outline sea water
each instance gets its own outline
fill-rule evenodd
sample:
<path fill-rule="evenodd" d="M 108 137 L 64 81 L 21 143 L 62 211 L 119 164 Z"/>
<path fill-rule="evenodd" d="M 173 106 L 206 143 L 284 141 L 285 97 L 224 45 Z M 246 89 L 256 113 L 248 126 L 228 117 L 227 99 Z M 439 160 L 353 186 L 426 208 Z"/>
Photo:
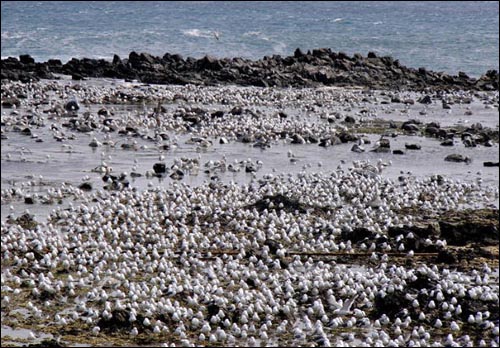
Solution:
<path fill-rule="evenodd" d="M 348 1 L 302 2 L 209 2 L 123 2 L 105 1 L 65 2 L 47 1 L 39 2 L 1 1 L 1 57 L 29 54 L 41 62 L 55 57 L 65 62 L 74 57 L 102 58 L 111 60 L 115 53 L 125 59 L 132 50 L 159 55 L 169 52 L 199 58 L 205 55 L 259 59 L 267 55 L 291 55 L 297 47 L 303 50 L 326 47 L 349 54 L 374 52 L 380 55 L 391 55 L 405 65 L 416 68 L 421 67 L 453 74 L 462 71 L 477 78 L 490 69 L 499 69 L 499 2 L 455 2 L 385 1 L 363 2 Z"/>

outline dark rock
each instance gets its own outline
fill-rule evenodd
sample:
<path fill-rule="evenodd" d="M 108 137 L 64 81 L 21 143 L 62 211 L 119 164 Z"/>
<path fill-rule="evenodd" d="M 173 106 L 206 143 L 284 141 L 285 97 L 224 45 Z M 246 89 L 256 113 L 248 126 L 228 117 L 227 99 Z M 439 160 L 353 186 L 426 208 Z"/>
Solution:
<path fill-rule="evenodd" d="M 211 317 L 212 317 L 218 314 L 221 308 L 217 305 L 214 303 L 212 303 L 207 306 L 207 311 L 208 317 L 207 317 L 210 321 Z"/>
<path fill-rule="evenodd" d="M 446 155 L 445 161 L 454 162 L 461 162 L 470 163 L 471 161 L 471 159 L 469 157 L 458 154 L 451 154 L 447 156 Z"/>
<path fill-rule="evenodd" d="M 438 252 L 438 256 L 436 260 L 439 263 L 452 264 L 456 264 L 460 261 L 458 257 L 455 253 L 448 249 L 443 249 Z"/>
<path fill-rule="evenodd" d="M 256 165 L 255 165 L 251 163 L 250 163 L 245 166 L 245 172 L 248 173 L 256 172 L 257 170 L 257 169 Z"/>
<path fill-rule="evenodd" d="M 375 318 L 380 318 L 385 313 L 391 320 L 395 319 L 404 308 L 412 308 L 410 300 L 406 298 L 406 292 L 397 290 L 389 295 L 389 294 L 383 297 L 379 294 L 376 295 L 374 302 L 374 309 L 371 314 Z"/>
<path fill-rule="evenodd" d="M 398 149 L 395 150 L 394 149 L 392 153 L 396 155 L 403 155 L 406 153 L 402 150 Z"/>
<path fill-rule="evenodd" d="M 224 116 L 224 112 L 222 111 L 216 111 L 212 113 L 211 116 L 213 118 L 217 118 L 222 117 Z"/>
<path fill-rule="evenodd" d="M 415 124 L 414 123 L 410 123 L 404 122 L 406 123 L 403 123 L 401 128 L 406 131 L 413 132 L 418 132 L 420 128 Z"/>
<path fill-rule="evenodd" d="M 98 115 L 103 116 L 108 116 L 110 114 L 108 110 L 104 108 L 102 108 L 98 111 Z"/>
<path fill-rule="evenodd" d="M 238 106 L 235 106 L 230 112 L 231 114 L 236 115 L 242 115 L 243 113 L 243 108 Z"/>
<path fill-rule="evenodd" d="M 366 58 L 357 53 L 351 57 L 343 52 L 333 52 L 328 48 L 317 48 L 305 53 L 299 49 L 295 50 L 293 56 L 283 57 L 276 55 L 253 61 L 241 58 L 219 59 L 208 56 L 198 59 L 190 57 L 183 59 L 180 55 L 165 53 L 162 58 L 145 53 L 130 52 L 128 59 L 122 59 L 115 54 L 111 62 L 101 59 L 72 59 L 65 64 L 55 60 L 50 60 L 46 63 L 37 63 L 28 55 L 20 56 L 20 60 L 13 58 L 1 59 L 1 79 L 18 80 L 22 82 L 37 81 L 41 78 L 52 78 L 52 73 L 61 73 L 70 75 L 75 79 L 84 79 L 88 77 L 101 77 L 122 78 L 129 81 L 136 80 L 147 83 L 178 84 L 235 84 L 261 86 L 278 86 L 315 87 L 319 85 L 360 86 L 379 89 L 432 91 L 453 90 L 498 90 L 498 71 L 492 69 L 478 79 L 468 77 L 465 73 L 461 72 L 456 76 L 429 71 L 424 68 L 415 69 L 403 66 L 393 57 L 379 57 L 373 52 L 369 52 Z M 419 100 L 424 103 L 432 102 L 430 95 Z M 406 99 L 404 103 L 415 104 L 414 99 Z M 399 102 L 399 97 L 394 97 L 392 102 Z"/>
<path fill-rule="evenodd" d="M 342 133 L 338 134 L 338 138 L 342 141 L 340 142 L 344 143 L 358 141 L 359 139 L 360 138 L 356 135 L 351 133 L 345 132 L 340 132 Z"/>
<path fill-rule="evenodd" d="M 20 133 L 24 135 L 31 136 L 32 134 L 31 130 L 28 128 L 24 128 Z"/>
<path fill-rule="evenodd" d="M 432 102 L 432 100 L 430 96 L 429 95 L 425 95 L 425 96 L 419 99 L 418 102 L 422 104 L 431 104 Z"/>
<path fill-rule="evenodd" d="M 487 161 L 485 162 L 483 162 L 483 166 L 486 167 L 499 167 L 499 162 L 495 162 Z"/>
<path fill-rule="evenodd" d="M 357 227 L 350 231 L 344 228 L 341 232 L 341 236 L 342 240 L 346 241 L 350 240 L 351 242 L 356 243 L 361 242 L 365 240 L 371 240 L 375 235 L 374 233 L 366 228 L 362 227 Z"/>
<path fill-rule="evenodd" d="M 1 103 L 2 107 L 7 108 L 11 108 L 15 105 L 17 107 L 21 106 L 20 105 L 20 100 L 14 97 L 12 97 L 8 98 L 2 99 Z"/>
<path fill-rule="evenodd" d="M 306 142 L 304 138 L 301 135 L 297 134 L 293 134 L 291 142 L 291 144 L 305 144 Z"/>
<path fill-rule="evenodd" d="M 80 189 L 84 191 L 91 191 L 93 188 L 91 183 L 89 182 L 85 182 L 81 184 L 77 187 Z"/>
<path fill-rule="evenodd" d="M 177 169 L 171 174 L 170 175 L 171 178 L 175 180 L 181 180 L 184 176 L 185 175 L 183 171 L 179 169 Z"/>
<path fill-rule="evenodd" d="M 415 150 L 419 150 L 421 149 L 421 145 L 419 144 L 410 144 L 406 143 L 405 146 L 406 149 Z"/>
<path fill-rule="evenodd" d="M 27 204 L 34 204 L 34 199 L 32 197 L 26 196 L 24 199 L 24 203 Z"/>
<path fill-rule="evenodd" d="M 441 238 L 446 239 L 448 245 L 462 246 L 472 242 L 482 245 L 498 245 L 499 235 L 498 224 L 499 226 L 498 213 L 498 209 L 482 209 L 478 210 L 468 210 L 457 212 L 450 216 L 443 217 L 439 223 Z"/>
<path fill-rule="evenodd" d="M 425 130 L 425 132 L 427 135 L 436 136 L 439 134 L 439 128 L 433 127 L 435 126 L 430 126 L 428 125 Z"/>
<path fill-rule="evenodd" d="M 352 123 L 354 124 L 356 122 L 354 118 L 355 117 L 350 116 L 346 116 L 344 122 L 348 123 Z"/>
<path fill-rule="evenodd" d="M 299 58 L 304 56 L 304 53 L 300 50 L 302 49 L 298 48 L 294 51 L 294 56 L 295 58 Z"/>
<path fill-rule="evenodd" d="M 24 64 L 34 64 L 35 62 L 35 60 L 29 55 L 20 55 L 19 58 L 20 62 Z"/>
<path fill-rule="evenodd" d="M 166 165 L 163 163 L 156 163 L 153 165 L 153 169 L 156 174 L 162 174 L 166 172 Z"/>
<path fill-rule="evenodd" d="M 66 111 L 74 111 L 79 110 L 80 107 L 77 101 L 76 100 L 72 100 L 68 102 L 67 102 L 64 107 Z"/>
<path fill-rule="evenodd" d="M 264 241 L 264 245 L 267 245 L 269 248 L 269 250 L 272 255 L 276 255 L 276 252 L 281 248 L 280 243 L 275 240 L 271 239 L 267 239 Z"/>
<path fill-rule="evenodd" d="M 453 146 L 454 144 L 454 143 L 453 139 L 447 139 L 439 144 L 442 146 Z"/>
<path fill-rule="evenodd" d="M 294 213 L 296 210 L 300 213 L 306 213 L 307 211 L 305 206 L 301 203 L 296 200 L 290 198 L 280 194 L 272 196 L 264 196 L 264 197 L 248 207 L 250 209 L 254 208 L 261 212 L 261 211 L 266 210 L 284 210 L 287 212 Z"/>

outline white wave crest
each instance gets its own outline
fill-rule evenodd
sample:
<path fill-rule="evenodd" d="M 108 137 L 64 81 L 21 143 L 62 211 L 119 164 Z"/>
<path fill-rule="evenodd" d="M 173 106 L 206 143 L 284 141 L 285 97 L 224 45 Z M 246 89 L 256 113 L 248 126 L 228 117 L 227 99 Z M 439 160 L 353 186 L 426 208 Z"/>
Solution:
<path fill-rule="evenodd" d="M 182 32 L 185 36 L 196 37 L 209 38 L 213 38 L 214 36 L 215 31 L 209 30 L 192 29 L 188 29 L 186 30 L 182 30 Z"/>

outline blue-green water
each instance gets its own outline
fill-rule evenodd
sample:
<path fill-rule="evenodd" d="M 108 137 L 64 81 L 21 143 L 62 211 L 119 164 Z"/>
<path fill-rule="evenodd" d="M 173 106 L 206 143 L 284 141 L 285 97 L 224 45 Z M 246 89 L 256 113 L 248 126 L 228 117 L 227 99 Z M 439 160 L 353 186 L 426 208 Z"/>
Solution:
<path fill-rule="evenodd" d="M 232 57 L 239 56 L 255 59 L 274 54 L 289 55 L 298 47 L 304 50 L 321 47 L 328 47 L 335 51 L 366 54 L 370 51 L 395 57 L 406 66 L 427 68 L 455 74 L 460 70 L 477 77 L 490 69 L 499 69 L 499 6 L 498 2 L 322 2 L 93 2 L 35 2 L 1 1 L 1 57 L 29 54 L 39 61 L 56 58 L 66 61 L 73 57 L 83 57 L 111 59 L 114 52 L 125 58 L 131 50 L 161 55 L 167 52 L 197 57 L 207 54 L 219 57 Z"/>

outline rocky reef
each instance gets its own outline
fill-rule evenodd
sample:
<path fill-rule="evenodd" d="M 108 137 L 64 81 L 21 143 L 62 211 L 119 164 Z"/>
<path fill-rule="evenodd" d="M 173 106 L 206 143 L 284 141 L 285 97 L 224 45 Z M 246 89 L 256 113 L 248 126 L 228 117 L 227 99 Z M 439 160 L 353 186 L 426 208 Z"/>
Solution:
<path fill-rule="evenodd" d="M 122 59 L 116 54 L 111 61 L 102 59 L 74 58 L 64 64 L 60 60 L 50 59 L 46 62 L 36 62 L 30 55 L 21 55 L 19 59 L 11 57 L 1 60 L 1 79 L 27 82 L 47 78 L 54 78 L 54 74 L 66 74 L 77 80 L 92 77 L 101 77 L 137 80 L 145 83 L 164 84 L 226 85 L 295 87 L 336 86 L 360 86 L 375 89 L 408 90 L 478 90 L 485 91 L 498 90 L 498 70 L 490 70 L 478 78 L 469 77 L 465 72 L 459 72 L 456 76 L 441 72 L 430 71 L 422 67 L 417 69 L 403 66 L 398 60 L 388 56 L 380 57 L 370 51 L 366 57 L 359 54 L 349 56 L 342 52 L 334 52 L 328 48 L 320 48 L 305 52 L 296 49 L 293 56 L 283 57 L 279 55 L 267 56 L 255 61 L 236 57 L 219 59 L 209 56 L 198 59 L 190 57 L 184 59 L 181 55 L 167 53 L 161 57 L 145 53 L 130 52 L 128 58 Z"/>

